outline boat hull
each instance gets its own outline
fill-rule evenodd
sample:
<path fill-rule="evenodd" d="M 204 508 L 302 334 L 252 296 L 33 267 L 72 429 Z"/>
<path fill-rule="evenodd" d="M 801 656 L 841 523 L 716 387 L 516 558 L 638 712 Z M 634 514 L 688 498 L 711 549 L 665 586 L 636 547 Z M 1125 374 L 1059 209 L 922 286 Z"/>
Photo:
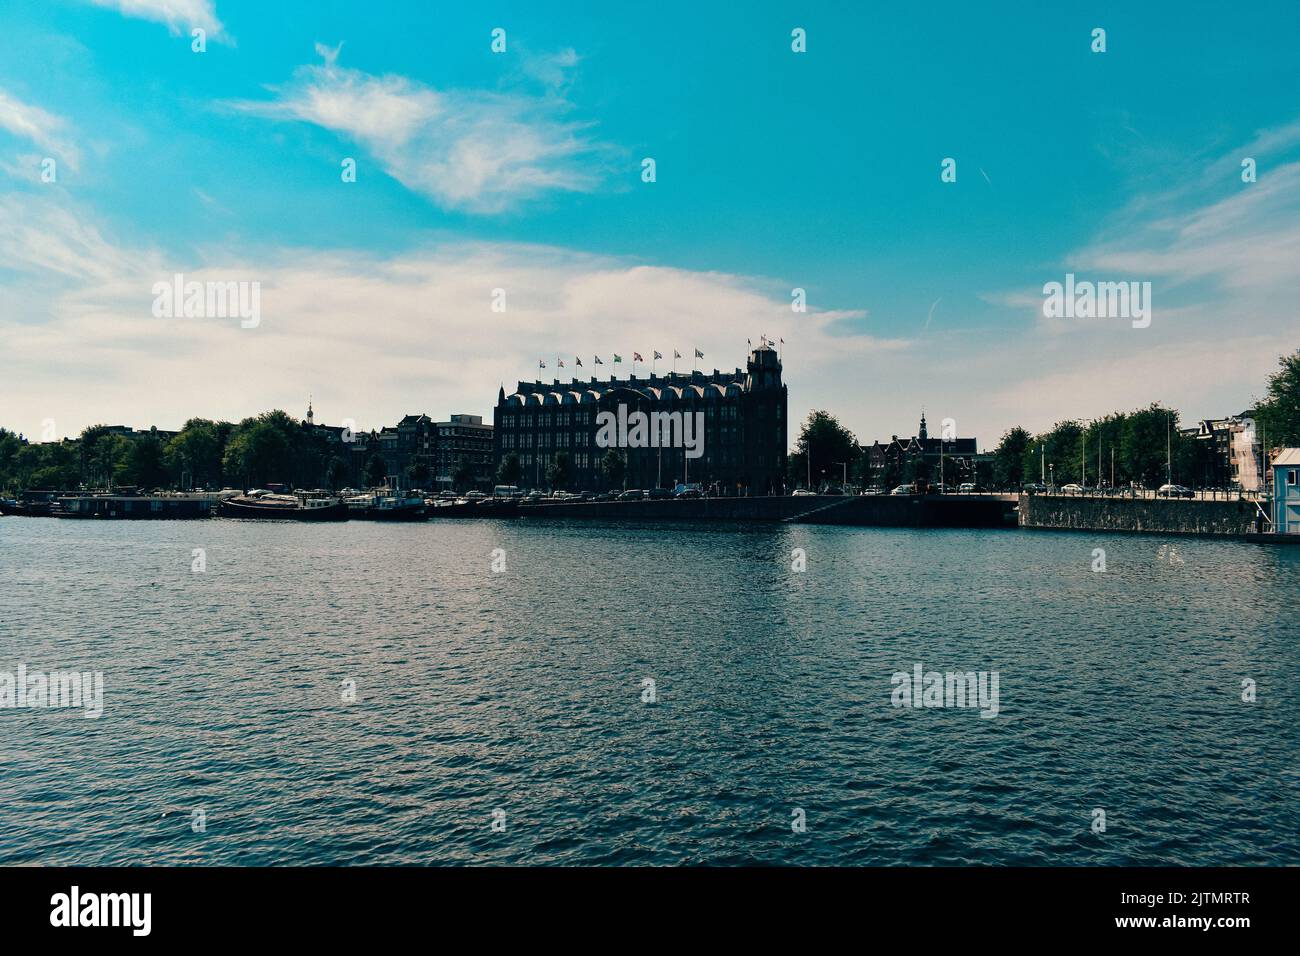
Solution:
<path fill-rule="evenodd" d="M 311 521 L 328 521 L 345 520 L 349 517 L 347 506 L 341 502 L 317 508 L 287 507 L 279 505 L 259 504 L 227 499 L 219 502 L 218 513 L 220 517 L 244 519 Z"/>
<path fill-rule="evenodd" d="M 374 507 L 365 508 L 360 514 L 353 512 L 352 517 L 368 520 L 393 522 L 414 521 L 424 521 L 427 516 L 427 509 L 422 504 L 405 506 L 384 508 Z"/>

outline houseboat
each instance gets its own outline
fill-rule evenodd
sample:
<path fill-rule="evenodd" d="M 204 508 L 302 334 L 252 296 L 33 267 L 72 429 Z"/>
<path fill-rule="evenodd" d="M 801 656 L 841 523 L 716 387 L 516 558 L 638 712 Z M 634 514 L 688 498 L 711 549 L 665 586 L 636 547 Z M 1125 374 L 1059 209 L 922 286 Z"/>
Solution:
<path fill-rule="evenodd" d="M 346 520 L 349 514 L 347 505 L 338 497 L 275 493 L 261 488 L 242 495 L 221 499 L 218 504 L 218 516 L 228 518 L 315 521 Z"/>

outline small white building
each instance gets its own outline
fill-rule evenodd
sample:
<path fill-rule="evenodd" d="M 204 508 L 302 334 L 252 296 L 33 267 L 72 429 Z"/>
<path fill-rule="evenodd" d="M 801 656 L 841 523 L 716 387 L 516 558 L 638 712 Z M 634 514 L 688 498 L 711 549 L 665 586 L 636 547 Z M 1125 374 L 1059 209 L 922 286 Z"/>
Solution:
<path fill-rule="evenodd" d="M 1273 478 L 1273 532 L 1284 534 L 1300 534 L 1300 448 L 1285 448 L 1274 458 L 1271 465 Z"/>

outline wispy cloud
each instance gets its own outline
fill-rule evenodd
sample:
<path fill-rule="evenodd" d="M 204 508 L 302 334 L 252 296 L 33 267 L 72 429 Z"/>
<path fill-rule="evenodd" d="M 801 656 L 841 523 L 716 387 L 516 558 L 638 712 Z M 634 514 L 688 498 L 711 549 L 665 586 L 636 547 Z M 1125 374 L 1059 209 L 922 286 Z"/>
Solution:
<path fill-rule="evenodd" d="M 746 338 L 782 335 L 797 353 L 807 401 L 823 406 L 833 403 L 833 383 L 860 372 L 876 354 L 899 352 L 905 342 L 837 333 L 833 327 L 856 312 L 791 313 L 787 285 L 756 277 L 664 267 L 548 246 L 446 242 L 383 257 L 355 251 L 208 248 L 182 262 L 154 250 L 119 247 L 54 197 L 17 196 L 0 201 L 0 257 L 14 274 L 0 293 L 0 403 L 8 427 L 31 431 L 48 416 L 73 433 L 95 416 L 144 424 L 177 425 L 192 413 L 236 418 L 277 405 L 297 410 L 307 392 L 315 394 L 318 412 L 333 421 L 348 417 L 367 427 L 389 424 L 408 410 L 490 412 L 498 385 L 532 377 L 539 358 L 583 356 L 587 372 L 612 372 L 612 353 L 702 349 L 709 367 L 743 364 Z M 151 316 L 152 286 L 179 271 L 192 280 L 261 282 L 261 326 L 252 330 L 223 319 L 159 319 Z M 43 314 L 8 309 L 5 295 L 40 304 Z M 505 290 L 506 313 L 492 312 L 493 289 Z M 596 369 L 590 355 L 602 354 L 607 365 Z M 87 393 L 103 397 L 88 405 Z"/>
<path fill-rule="evenodd" d="M 16 136 L 31 142 L 75 170 L 78 166 L 80 155 L 78 150 L 68 138 L 70 133 L 67 121 L 36 106 L 23 102 L 0 88 L 0 127 Z"/>
<path fill-rule="evenodd" d="M 204 29 L 209 39 L 216 40 L 228 39 L 223 25 L 217 17 L 213 0 L 87 0 L 92 4 L 119 12 L 124 16 L 148 20 L 166 25 L 172 35 L 179 35 L 196 27 Z"/>
<path fill-rule="evenodd" d="M 499 213 L 523 201 L 554 191 L 585 192 L 595 190 L 601 178 L 600 159 L 607 149 L 588 137 L 590 126 L 568 120 L 569 105 L 557 92 L 567 68 L 577 62 L 573 51 L 535 60 L 533 70 L 549 87 L 542 95 L 500 91 L 437 90 L 398 74 L 378 76 L 338 65 L 339 49 L 316 44 L 323 63 L 300 67 L 287 85 L 269 88 L 276 98 L 268 102 L 242 101 L 230 105 L 239 110 L 263 117 L 306 121 L 344 136 L 368 151 L 393 178 L 446 208 L 479 213 Z"/>

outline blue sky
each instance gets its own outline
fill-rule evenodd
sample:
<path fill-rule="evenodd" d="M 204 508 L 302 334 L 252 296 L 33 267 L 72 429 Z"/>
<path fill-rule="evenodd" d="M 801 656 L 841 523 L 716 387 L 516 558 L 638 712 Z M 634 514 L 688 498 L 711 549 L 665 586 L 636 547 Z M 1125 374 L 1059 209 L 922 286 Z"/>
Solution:
<path fill-rule="evenodd" d="M 176 428 L 189 415 L 237 418 L 277 405 L 300 411 L 311 393 L 320 419 L 379 426 L 412 411 L 489 413 L 498 383 L 533 377 L 537 360 L 578 355 L 704 349 L 707 367 L 743 364 L 746 337 L 783 336 L 792 415 L 825 406 L 866 440 L 912 430 L 920 408 L 990 445 L 1014 423 L 1035 428 L 1161 400 L 1194 417 L 1240 412 L 1282 352 L 1296 349 L 1300 256 L 1300 4 L 1257 3 L 1247 13 L 1214 3 L 928 5 L 907 11 L 854 3 L 659 4 L 612 11 L 607 4 L 251 3 L 226 0 L 62 0 L 0 7 L 0 409 L 0 424 L 36 435 L 49 420 L 65 435 L 97 420 Z M 1093 279 L 1153 282 L 1153 325 L 1140 330 L 1119 319 L 1064 323 L 1043 319 L 1041 287 L 1071 271 Z M 173 275 L 261 282 L 263 323 L 253 330 L 222 319 L 157 319 L 150 312 L 152 283 Z M 809 312 L 790 312 L 791 288 L 807 289 Z M 1239 161 L 1257 159 L 1258 182 L 1241 182 Z M 507 314 L 490 312 L 493 288 L 507 290 Z M 807 30 L 807 53 L 791 52 L 792 28 Z M 57 159 L 57 182 L 40 181 L 43 158 Z M 943 158 L 957 160 L 957 182 L 940 182 Z M 357 160 L 357 182 L 341 182 L 340 161 Z M 194 26 L 207 30 L 207 52 L 190 50 Z M 1107 51 L 1090 51 L 1092 28 L 1106 29 Z M 641 182 L 642 158 L 656 160 L 657 182 Z M 506 52 L 491 52 L 491 30 L 506 30 Z"/>

